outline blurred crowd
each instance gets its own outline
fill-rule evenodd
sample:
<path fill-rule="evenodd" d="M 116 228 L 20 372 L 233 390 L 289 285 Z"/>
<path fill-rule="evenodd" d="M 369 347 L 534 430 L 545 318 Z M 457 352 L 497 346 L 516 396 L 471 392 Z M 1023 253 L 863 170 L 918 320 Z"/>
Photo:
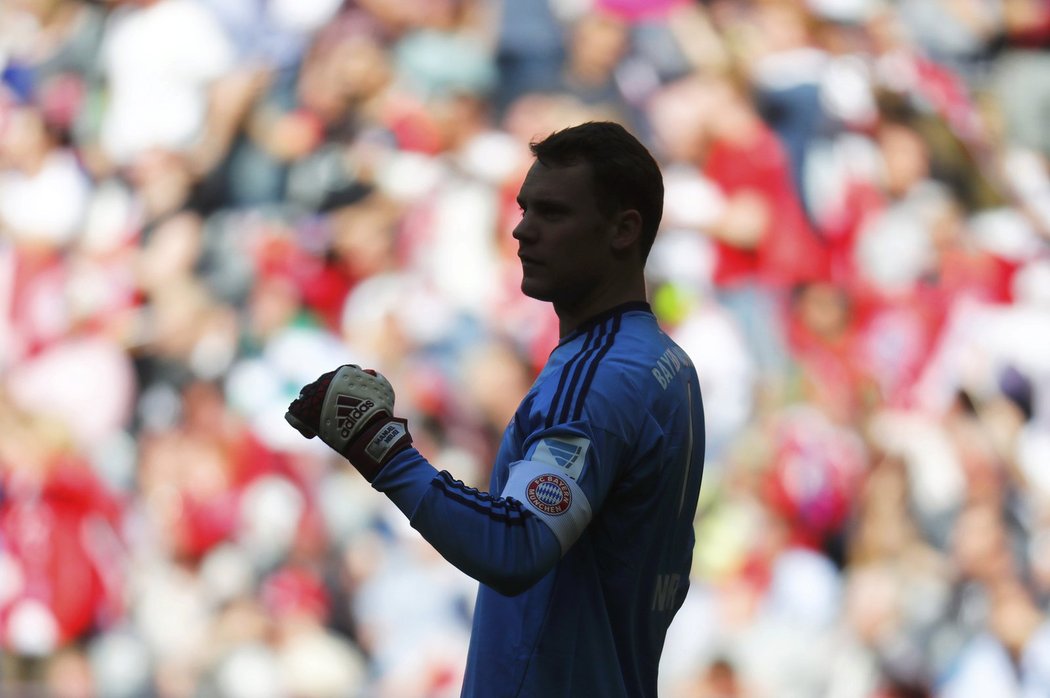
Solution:
<path fill-rule="evenodd" d="M 521 296 L 512 230 L 530 141 L 586 119 L 620 120 L 652 147 L 666 174 L 666 217 L 648 266 L 653 310 L 698 366 L 706 402 L 708 448 L 691 591 L 667 638 L 660 693 L 669 698 L 1050 697 L 1050 2 L 1033 0 L 2 0 L 0 13 L 0 695 L 66 698 L 416 698 L 458 695 L 476 585 L 441 559 L 353 470 L 282 421 L 300 386 L 343 362 L 373 366 L 390 377 L 419 449 L 439 467 L 484 490 L 500 432 L 558 338 L 550 308 Z"/>

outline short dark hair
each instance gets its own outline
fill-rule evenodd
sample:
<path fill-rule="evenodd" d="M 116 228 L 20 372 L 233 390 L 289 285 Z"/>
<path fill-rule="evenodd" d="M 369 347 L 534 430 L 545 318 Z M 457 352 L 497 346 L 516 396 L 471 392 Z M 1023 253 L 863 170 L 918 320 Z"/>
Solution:
<path fill-rule="evenodd" d="M 645 261 L 653 244 L 663 213 L 664 189 L 662 175 L 657 163 L 646 147 L 620 124 L 613 122 L 588 122 L 555 132 L 539 142 L 530 143 L 530 150 L 537 160 L 547 166 L 565 166 L 583 163 L 591 165 L 598 204 L 603 212 L 610 214 L 627 209 L 638 210 L 642 221 L 641 254 Z"/>

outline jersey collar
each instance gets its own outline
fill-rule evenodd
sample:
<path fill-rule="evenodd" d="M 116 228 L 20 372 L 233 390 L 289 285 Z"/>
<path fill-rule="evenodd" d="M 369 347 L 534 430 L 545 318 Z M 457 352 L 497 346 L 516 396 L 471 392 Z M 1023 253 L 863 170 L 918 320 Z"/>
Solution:
<path fill-rule="evenodd" d="M 559 344 L 574 338 L 613 317 L 635 311 L 639 311 L 653 314 L 650 304 L 645 301 L 630 301 L 612 307 L 582 322 L 575 330 L 564 337 Z"/>

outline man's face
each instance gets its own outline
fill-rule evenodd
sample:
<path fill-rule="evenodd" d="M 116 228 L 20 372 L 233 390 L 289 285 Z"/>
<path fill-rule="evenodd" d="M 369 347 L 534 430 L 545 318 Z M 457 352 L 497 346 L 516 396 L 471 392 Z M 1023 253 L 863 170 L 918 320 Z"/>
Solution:
<path fill-rule="evenodd" d="M 512 234 L 519 244 L 518 254 L 523 268 L 522 292 L 531 297 L 565 307 L 577 306 L 609 280 L 612 258 L 609 242 L 615 226 L 613 217 L 603 214 L 596 199 L 590 164 L 549 167 L 538 161 L 531 167 L 519 192 L 518 201 L 524 215 Z"/>

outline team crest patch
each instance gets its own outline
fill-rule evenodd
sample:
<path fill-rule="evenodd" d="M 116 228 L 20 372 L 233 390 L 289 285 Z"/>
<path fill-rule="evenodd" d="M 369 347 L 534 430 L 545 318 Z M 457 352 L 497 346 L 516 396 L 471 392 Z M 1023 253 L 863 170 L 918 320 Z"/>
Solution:
<path fill-rule="evenodd" d="M 545 474 L 535 478 L 529 482 L 526 488 L 526 495 L 530 503 L 544 513 L 556 516 L 565 513 L 571 504 L 572 495 L 569 486 L 565 480 L 555 474 Z"/>

